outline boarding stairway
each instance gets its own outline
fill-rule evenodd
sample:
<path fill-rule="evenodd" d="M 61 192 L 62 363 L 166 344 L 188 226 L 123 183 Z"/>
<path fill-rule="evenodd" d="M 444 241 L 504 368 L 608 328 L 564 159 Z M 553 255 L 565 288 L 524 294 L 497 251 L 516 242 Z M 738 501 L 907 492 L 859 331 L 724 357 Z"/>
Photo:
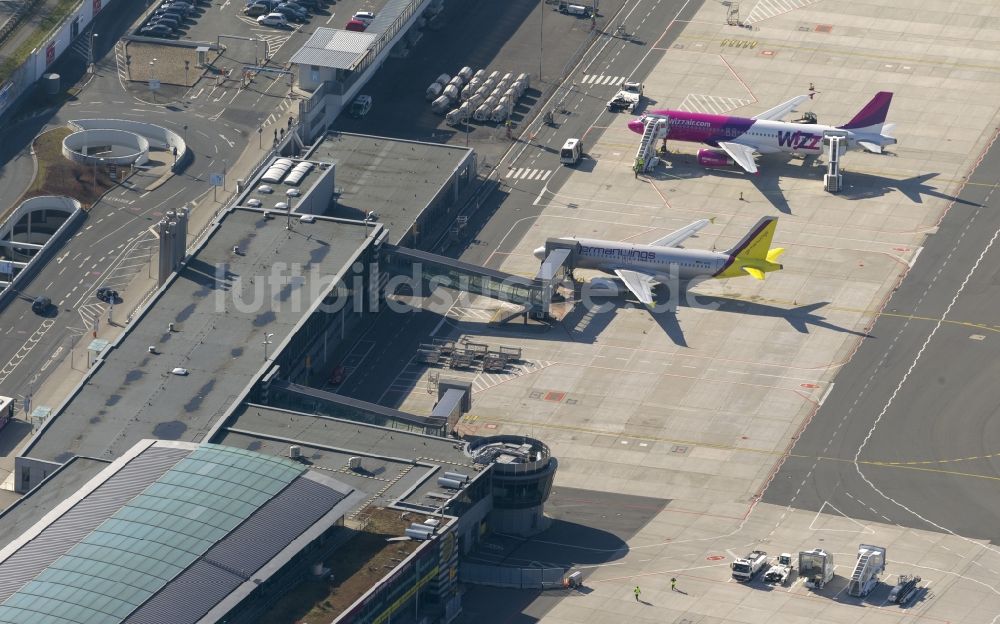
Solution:
<path fill-rule="evenodd" d="M 879 582 L 879 576 L 885 569 L 885 563 L 886 549 L 883 547 L 861 544 L 858 551 L 858 558 L 851 579 L 848 584 L 848 592 L 851 596 L 863 597 L 869 594 Z"/>
<path fill-rule="evenodd" d="M 840 171 L 840 159 L 846 151 L 848 140 L 846 131 L 828 131 L 824 133 L 823 142 L 827 149 L 827 156 L 828 170 L 824 177 L 824 187 L 827 192 L 836 193 L 842 191 L 843 177 Z"/>
<path fill-rule="evenodd" d="M 636 168 L 642 163 L 639 173 L 645 173 L 654 168 L 659 160 L 656 151 L 656 141 L 664 136 L 669 122 L 669 118 L 663 117 L 654 117 L 648 116 L 643 119 L 644 131 L 636 156 L 635 163 Z"/>

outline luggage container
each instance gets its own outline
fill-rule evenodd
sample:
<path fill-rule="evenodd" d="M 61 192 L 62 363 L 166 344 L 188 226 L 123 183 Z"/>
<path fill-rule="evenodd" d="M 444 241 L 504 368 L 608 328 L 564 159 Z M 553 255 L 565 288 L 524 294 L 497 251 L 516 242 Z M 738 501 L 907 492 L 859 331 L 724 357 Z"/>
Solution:
<path fill-rule="evenodd" d="M 488 75 L 488 79 L 490 80 L 497 81 L 501 76 L 500 72 L 498 70 L 494 70 Z"/>
<path fill-rule="evenodd" d="M 488 106 L 485 103 L 476 108 L 473 114 L 473 119 L 477 121 L 489 121 L 492 111 L 492 107 Z"/>
<path fill-rule="evenodd" d="M 486 75 L 486 73 L 485 69 L 479 69 L 474 73 L 473 77 L 481 80 L 485 79 Z"/>
<path fill-rule="evenodd" d="M 462 77 L 463 81 L 467 82 L 471 80 L 474 75 L 472 68 L 468 66 L 459 69 L 458 76 Z"/>
<path fill-rule="evenodd" d="M 491 121 L 499 123 L 505 121 L 509 115 L 509 111 L 508 107 L 501 104 L 496 106 L 491 113 Z"/>
<path fill-rule="evenodd" d="M 431 104 L 431 108 L 434 113 L 443 115 L 448 112 L 452 105 L 452 101 L 447 96 L 443 95 L 435 99 Z"/>
<path fill-rule="evenodd" d="M 437 82 L 432 82 L 427 88 L 425 93 L 425 97 L 428 101 L 432 101 L 441 95 L 443 88 L 441 84 Z"/>
<path fill-rule="evenodd" d="M 448 84 L 443 90 L 442 95 L 448 98 L 453 102 L 459 101 L 460 95 L 459 88 L 452 84 Z"/>
<path fill-rule="evenodd" d="M 465 80 L 460 76 L 456 75 L 450 80 L 448 84 L 453 85 L 460 90 L 465 86 Z"/>
<path fill-rule="evenodd" d="M 522 73 L 517 76 L 516 82 L 522 82 L 525 86 L 525 88 L 530 88 L 530 75 L 526 73 Z"/>
<path fill-rule="evenodd" d="M 470 107 L 473 110 L 483 104 L 486 98 L 480 94 L 476 94 L 471 97 L 466 102 Z"/>
<path fill-rule="evenodd" d="M 462 117 L 460 109 L 456 109 L 449 112 L 445 115 L 445 121 L 447 125 L 454 127 L 460 125 L 462 122 L 463 117 Z M 462 105 L 465 106 L 467 103 Z"/>
<path fill-rule="evenodd" d="M 435 81 L 443 87 L 451 80 L 451 76 L 447 74 L 440 74 Z"/>
<path fill-rule="evenodd" d="M 526 90 L 526 84 L 519 80 L 514 82 L 510 87 L 515 90 L 517 94 L 517 99 L 520 99 L 524 94 Z"/>

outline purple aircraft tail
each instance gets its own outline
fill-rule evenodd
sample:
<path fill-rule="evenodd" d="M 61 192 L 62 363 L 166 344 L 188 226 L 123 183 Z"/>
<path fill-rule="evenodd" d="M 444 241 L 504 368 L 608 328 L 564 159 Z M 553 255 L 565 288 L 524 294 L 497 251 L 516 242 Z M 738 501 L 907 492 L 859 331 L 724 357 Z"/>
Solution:
<path fill-rule="evenodd" d="M 882 125 L 886 120 L 893 93 L 884 91 L 876 94 L 870 102 L 848 123 L 838 127 L 844 130 L 852 130 Z"/>

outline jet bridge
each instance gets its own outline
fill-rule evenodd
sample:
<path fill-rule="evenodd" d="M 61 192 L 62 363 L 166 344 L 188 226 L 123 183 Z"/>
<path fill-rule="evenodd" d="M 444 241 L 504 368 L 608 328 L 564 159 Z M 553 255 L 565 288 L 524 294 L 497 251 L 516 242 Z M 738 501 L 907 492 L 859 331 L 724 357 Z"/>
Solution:
<path fill-rule="evenodd" d="M 414 289 L 441 286 L 523 306 L 528 315 L 535 318 L 547 318 L 549 314 L 553 285 L 542 279 L 532 279 L 460 261 L 455 259 L 426 252 L 392 245 L 384 245 L 382 249 L 385 270 L 392 275 L 411 279 Z"/>

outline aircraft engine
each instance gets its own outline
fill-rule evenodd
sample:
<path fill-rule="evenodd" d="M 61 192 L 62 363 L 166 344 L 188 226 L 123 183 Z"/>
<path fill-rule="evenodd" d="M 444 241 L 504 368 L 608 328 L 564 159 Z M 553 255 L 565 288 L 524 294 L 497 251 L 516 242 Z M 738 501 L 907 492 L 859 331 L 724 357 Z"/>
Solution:
<path fill-rule="evenodd" d="M 734 165 L 733 160 L 723 152 L 711 149 L 700 149 L 697 154 L 698 163 L 704 167 L 725 167 Z"/>

